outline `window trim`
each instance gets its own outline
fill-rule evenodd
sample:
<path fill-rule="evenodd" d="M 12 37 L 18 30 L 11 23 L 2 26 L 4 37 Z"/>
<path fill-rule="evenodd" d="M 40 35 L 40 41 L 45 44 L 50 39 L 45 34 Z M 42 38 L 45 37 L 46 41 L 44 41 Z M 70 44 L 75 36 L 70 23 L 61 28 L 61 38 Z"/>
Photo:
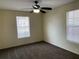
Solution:
<path fill-rule="evenodd" d="M 76 10 L 67 11 L 66 14 L 66 36 L 67 40 L 69 40 L 71 42 L 79 44 L 79 41 L 75 41 L 72 39 L 68 39 L 68 30 L 67 32 L 68 28 L 68 19 L 71 19 L 69 18 L 68 18 L 68 14 L 69 12 L 73 12 L 79 10 L 79 9 L 74 9 Z M 76 18 L 77 18 L 77 17 L 76 16 Z M 72 24 L 72 26 L 73 26 L 73 25 Z M 79 26 L 79 25 L 78 24 L 78 26 Z"/>
<path fill-rule="evenodd" d="M 17 14 L 16 19 L 16 35 L 18 36 L 15 36 L 19 39 L 23 39 L 30 38 L 31 37 L 31 21 L 29 16 L 18 16 Z M 17 26 L 17 17 L 28 17 L 29 19 L 29 31 L 30 35 L 27 37 L 25 37 L 19 38 L 18 35 L 17 29 L 18 31 Z"/>

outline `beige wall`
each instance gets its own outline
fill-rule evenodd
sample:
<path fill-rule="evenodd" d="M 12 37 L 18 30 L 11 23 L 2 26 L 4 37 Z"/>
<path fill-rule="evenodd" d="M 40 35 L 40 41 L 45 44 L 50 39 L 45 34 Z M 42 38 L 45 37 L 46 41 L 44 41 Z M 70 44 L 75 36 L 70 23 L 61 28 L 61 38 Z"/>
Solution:
<path fill-rule="evenodd" d="M 37 42 L 43 40 L 42 29 L 42 18 L 41 14 L 36 14 L 24 12 L 11 11 L 5 10 L 0 10 L 0 49 L 11 47 L 21 45 L 30 43 L 35 42 Z M 30 17 L 31 29 L 31 37 L 29 38 L 20 39 L 20 41 L 17 37 L 16 30 L 16 16 L 29 16 Z"/>
<path fill-rule="evenodd" d="M 76 2 L 75 2 L 62 6 L 57 8 L 52 11 L 51 11 L 48 13 L 42 16 L 44 16 L 44 40 L 59 47 L 63 48 L 70 51 L 75 53 L 78 54 L 79 54 L 79 44 L 73 43 L 68 41 L 66 37 L 66 12 L 72 10 L 79 9 L 79 1 Z"/>

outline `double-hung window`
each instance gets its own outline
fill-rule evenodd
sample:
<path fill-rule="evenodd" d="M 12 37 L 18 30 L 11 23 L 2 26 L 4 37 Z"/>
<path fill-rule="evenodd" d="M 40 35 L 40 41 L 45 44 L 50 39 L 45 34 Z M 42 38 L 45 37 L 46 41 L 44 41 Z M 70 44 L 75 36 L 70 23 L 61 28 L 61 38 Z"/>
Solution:
<path fill-rule="evenodd" d="M 16 20 L 17 28 L 17 36 L 20 40 L 20 38 L 25 38 L 30 37 L 30 22 L 29 17 L 25 16 L 16 16 Z"/>
<path fill-rule="evenodd" d="M 79 10 L 75 10 L 67 12 L 67 39 L 70 41 L 77 43 L 79 43 Z"/>

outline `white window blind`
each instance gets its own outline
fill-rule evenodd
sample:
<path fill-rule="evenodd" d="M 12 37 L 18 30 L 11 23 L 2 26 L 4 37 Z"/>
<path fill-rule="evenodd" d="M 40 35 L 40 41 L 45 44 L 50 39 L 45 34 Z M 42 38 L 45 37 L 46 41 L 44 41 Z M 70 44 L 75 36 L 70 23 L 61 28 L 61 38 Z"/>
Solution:
<path fill-rule="evenodd" d="M 30 24 L 29 17 L 23 16 L 16 16 L 17 29 L 17 37 L 20 38 L 25 38 L 30 37 Z"/>
<path fill-rule="evenodd" d="M 67 39 L 75 43 L 79 43 L 79 10 L 75 10 L 67 12 Z"/>

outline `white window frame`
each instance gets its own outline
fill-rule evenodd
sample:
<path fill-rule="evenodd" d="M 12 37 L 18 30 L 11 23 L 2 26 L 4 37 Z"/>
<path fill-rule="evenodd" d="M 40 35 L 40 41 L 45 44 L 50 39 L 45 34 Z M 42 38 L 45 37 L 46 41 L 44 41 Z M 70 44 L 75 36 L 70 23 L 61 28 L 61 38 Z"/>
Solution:
<path fill-rule="evenodd" d="M 67 34 L 67 40 L 68 40 L 74 43 L 79 43 L 79 29 L 78 31 L 79 27 L 78 29 L 79 25 L 79 9 L 77 10 L 68 11 L 66 14 L 66 20 L 67 18 L 66 22 L 66 26 L 67 30 L 66 28 Z M 77 14 L 78 14 L 78 15 L 77 16 Z M 69 15 L 70 15 L 70 16 L 69 17 Z M 70 19 L 72 20 L 69 20 Z M 78 26 L 78 27 L 77 28 L 77 26 Z"/>
<path fill-rule="evenodd" d="M 17 33 L 17 38 L 20 39 L 25 38 L 29 38 L 31 36 L 30 33 L 30 18 L 27 16 L 16 16 L 16 21 Z M 26 20 L 27 23 L 25 23 Z M 23 21 L 22 19 L 23 17 Z M 25 24 L 25 25 L 24 26 L 24 24 Z M 25 28 L 26 27 L 28 28 Z M 25 31 L 25 29 L 26 29 L 26 30 Z"/>

